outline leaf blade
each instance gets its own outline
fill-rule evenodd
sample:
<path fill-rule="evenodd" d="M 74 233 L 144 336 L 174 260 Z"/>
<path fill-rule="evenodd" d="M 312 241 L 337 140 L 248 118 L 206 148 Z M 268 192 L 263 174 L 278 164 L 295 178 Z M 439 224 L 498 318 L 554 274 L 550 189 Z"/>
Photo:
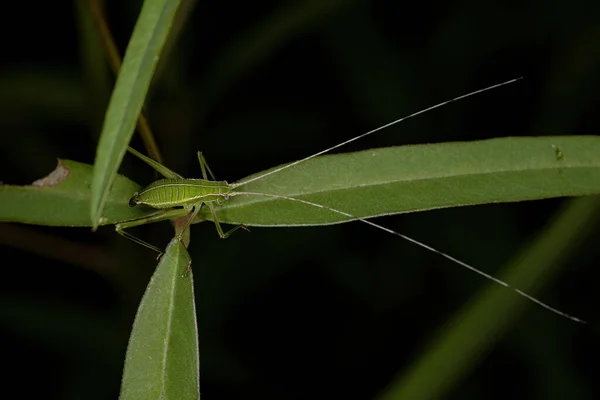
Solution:
<path fill-rule="evenodd" d="M 188 265 L 189 256 L 185 248 L 178 239 L 174 238 L 169 244 L 150 282 L 139 306 L 131 334 L 126 357 L 120 396 L 120 400 L 137 399 L 184 399 L 199 398 L 199 368 L 198 337 L 194 297 L 192 272 L 182 277 Z"/>
<path fill-rule="evenodd" d="M 171 23 L 179 6 L 180 0 L 145 0 L 124 57 L 123 64 L 119 72 L 106 114 L 103 129 L 98 143 L 92 187 L 92 199 L 90 209 L 90 214 L 93 228 L 97 226 L 101 214 L 108 195 L 108 191 L 113 181 L 132 135 L 160 55 L 170 29 Z"/>
<path fill-rule="evenodd" d="M 265 193 L 295 197 L 337 209 L 358 217 L 364 218 L 441 208 L 501 202 L 510 202 L 557 197 L 586 195 L 600 193 L 600 161 L 596 155 L 600 153 L 600 137 L 595 136 L 557 137 L 512 137 L 478 141 L 393 147 L 319 157 L 240 187 L 237 191 Z M 281 199 L 247 195 L 238 195 L 216 209 L 219 222 L 252 226 L 287 226 L 324 225 L 349 221 L 351 218 L 302 204 Z M 210 220 L 210 214 L 202 211 L 202 218 Z"/>
<path fill-rule="evenodd" d="M 45 178 L 38 180 L 40 184 L 24 186 L 10 185 L 0 185 L 0 221 L 53 226 L 91 227 L 89 216 L 90 200 L 90 188 L 93 170 L 93 166 L 69 160 L 59 160 L 57 168 Z M 102 216 L 100 225 L 106 225 L 143 217 L 152 213 L 152 210 L 129 207 L 128 202 L 134 192 L 139 190 L 141 186 L 121 175 L 117 175 L 108 196 Z"/>
<path fill-rule="evenodd" d="M 573 137 L 506 138 L 477 142 L 449 143 L 387 148 L 319 157 L 239 189 L 293 196 L 336 208 L 359 217 L 398 214 L 439 208 L 472 205 L 496 202 L 509 202 L 600 193 L 600 161 L 596 156 L 600 151 L 600 136 L 580 136 Z M 219 222 L 234 224 L 240 223 L 252 226 L 290 226 L 321 225 L 344 222 L 351 219 L 319 209 L 283 200 L 254 196 L 236 196 L 217 208 Z M 86 187 L 91 179 L 91 166 L 64 160 L 71 165 L 78 165 L 73 170 L 79 183 L 75 189 L 80 197 L 64 203 L 49 202 L 50 206 L 44 208 L 46 196 L 32 202 L 9 192 L 16 190 L 22 190 L 40 193 L 39 189 L 18 189 L 9 185 L 0 186 L 0 221 L 6 221 L 69 226 L 90 226 L 89 214 L 83 218 L 79 210 L 74 214 L 75 222 L 67 215 L 60 216 L 60 208 L 79 207 L 80 202 L 89 205 L 89 191 Z M 117 174 L 117 179 L 109 197 L 108 205 L 114 207 L 103 214 L 103 225 L 149 215 L 154 210 L 128 206 L 129 198 L 140 186 Z M 521 157 L 509 150 L 516 146 L 534 158 Z M 490 152 L 505 154 L 499 160 L 485 160 Z M 200 216 L 208 221 L 212 219 L 208 210 L 201 210 Z M 54 215 L 52 219 L 34 211 L 39 208 Z M 374 151 L 378 156 L 372 157 Z"/>

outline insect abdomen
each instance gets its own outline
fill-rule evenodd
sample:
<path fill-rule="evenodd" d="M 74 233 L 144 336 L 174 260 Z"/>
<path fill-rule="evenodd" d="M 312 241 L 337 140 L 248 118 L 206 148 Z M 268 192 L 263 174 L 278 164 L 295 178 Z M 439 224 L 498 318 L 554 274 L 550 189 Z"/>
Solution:
<path fill-rule="evenodd" d="M 152 183 L 134 195 L 129 202 L 130 206 L 142 204 L 155 208 L 169 208 L 203 202 L 216 202 L 227 198 L 232 191 L 230 185 L 224 181 L 209 181 L 201 179 L 161 179 Z"/>

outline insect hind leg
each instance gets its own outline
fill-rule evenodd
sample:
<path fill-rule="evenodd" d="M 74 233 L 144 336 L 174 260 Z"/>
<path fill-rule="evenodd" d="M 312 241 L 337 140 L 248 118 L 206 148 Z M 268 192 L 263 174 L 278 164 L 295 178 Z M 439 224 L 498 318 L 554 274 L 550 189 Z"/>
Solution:
<path fill-rule="evenodd" d="M 216 212 L 212 203 L 209 203 L 208 205 L 212 215 L 215 226 L 219 235 L 222 239 L 226 239 L 227 238 L 233 233 L 239 229 L 243 229 L 249 231 L 247 227 L 244 225 L 238 225 L 226 232 L 223 232 L 217 217 Z"/>
<path fill-rule="evenodd" d="M 248 230 L 248 228 L 243 225 L 239 225 L 226 232 L 224 232 L 220 224 L 215 211 L 214 205 L 211 201 L 210 203 L 205 203 L 209 208 L 216 228 L 219 235 L 222 239 L 228 238 L 231 234 L 241 228 L 241 229 Z M 178 237 L 181 242 L 183 236 L 194 220 L 199 212 L 201 208 L 201 203 L 200 205 L 196 205 L 188 217 L 185 223 L 182 228 L 178 230 Z"/>
<path fill-rule="evenodd" d="M 223 232 L 218 219 L 215 211 L 214 204 L 211 202 L 206 204 L 209 208 L 218 233 L 220 237 L 224 239 L 230 236 L 234 232 L 241 228 L 241 229 L 248 230 L 248 228 L 243 225 L 239 225 L 226 232 Z M 208 180 L 207 170 L 211 178 L 216 181 L 216 178 L 206 161 L 206 160 L 201 151 L 197 152 L 198 159 L 202 172 L 203 179 Z M 195 217 L 198 212 L 200 207 L 197 207 L 197 210 L 194 210 L 194 214 L 189 220 L 188 226 Z"/>

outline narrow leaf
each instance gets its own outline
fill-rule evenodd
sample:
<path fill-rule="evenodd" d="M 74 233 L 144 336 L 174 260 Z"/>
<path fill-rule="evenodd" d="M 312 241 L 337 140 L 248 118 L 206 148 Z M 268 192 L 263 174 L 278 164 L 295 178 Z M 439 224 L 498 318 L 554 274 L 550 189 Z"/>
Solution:
<path fill-rule="evenodd" d="M 594 136 L 571 137 L 506 138 L 484 141 L 393 147 L 319 157 L 240 187 L 235 191 L 254 192 L 290 196 L 328 206 L 362 218 L 441 208 L 501 202 L 509 202 L 600 193 L 600 137 Z M 0 220 L 50 225 L 90 226 L 89 215 L 85 217 L 80 208 L 90 203 L 91 166 L 64 160 L 72 170 L 65 182 L 54 189 L 0 185 Z M 216 210 L 220 222 L 253 226 L 287 226 L 320 225 L 344 222 L 350 218 L 319 208 L 284 199 L 252 195 L 240 195 L 232 197 Z M 153 209 L 128 206 L 129 199 L 140 186 L 119 175 L 109 196 L 101 224 L 110 224 L 151 214 Z M 211 220 L 210 211 L 202 209 L 200 213 L 201 218 Z"/>
<path fill-rule="evenodd" d="M 123 64 L 118 76 L 105 117 L 104 124 L 97 150 L 92 188 L 91 216 L 92 226 L 97 226 L 108 195 L 108 190 L 114 179 L 134 130 L 135 125 L 143 104 L 154 71 L 180 1 L 176 0 L 145 0 L 143 6 L 124 57 Z"/>
<path fill-rule="evenodd" d="M 600 136 L 573 136 L 569 137 L 511 137 L 481 141 L 390 147 L 343 154 L 318 157 L 237 188 L 236 192 L 253 192 L 289 196 L 327 206 L 363 218 L 441 208 L 501 202 L 511 202 L 569 196 L 600 194 Z M 219 222 L 260 226 L 284 226 L 323 225 L 347 221 L 351 218 L 312 206 L 283 199 L 253 195 L 239 195 L 231 198 L 217 209 Z M 202 210 L 202 218 L 211 219 L 210 213 Z"/>
<path fill-rule="evenodd" d="M 138 399 L 199 399 L 199 364 L 198 337 L 193 287 L 192 272 L 186 273 L 189 257 L 185 248 L 177 239 L 173 239 L 167 247 L 147 288 L 137 312 L 127 351 L 120 397 L 121 400 Z"/>

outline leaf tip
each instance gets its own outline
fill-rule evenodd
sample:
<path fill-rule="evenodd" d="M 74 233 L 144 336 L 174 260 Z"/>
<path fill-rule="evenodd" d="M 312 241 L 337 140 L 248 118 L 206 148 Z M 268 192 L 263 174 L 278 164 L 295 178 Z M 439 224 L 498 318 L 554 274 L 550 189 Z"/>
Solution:
<path fill-rule="evenodd" d="M 92 231 L 93 232 L 95 232 L 100 224 L 100 220 L 99 213 L 98 211 L 99 207 L 95 207 L 92 205 L 91 213 Z"/>

